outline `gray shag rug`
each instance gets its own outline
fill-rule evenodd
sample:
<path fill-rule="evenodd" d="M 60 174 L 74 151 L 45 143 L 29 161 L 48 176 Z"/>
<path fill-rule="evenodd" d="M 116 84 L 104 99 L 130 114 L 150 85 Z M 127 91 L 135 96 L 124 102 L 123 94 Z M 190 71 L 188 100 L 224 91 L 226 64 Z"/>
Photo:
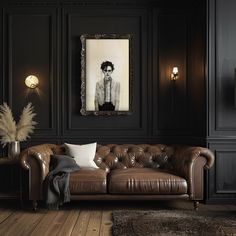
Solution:
<path fill-rule="evenodd" d="M 211 212 L 184 210 L 167 210 L 145 211 L 135 211 L 119 210 L 112 213 L 113 220 L 113 224 L 112 228 L 113 236 L 157 236 L 236 236 L 236 211 L 211 211 Z"/>

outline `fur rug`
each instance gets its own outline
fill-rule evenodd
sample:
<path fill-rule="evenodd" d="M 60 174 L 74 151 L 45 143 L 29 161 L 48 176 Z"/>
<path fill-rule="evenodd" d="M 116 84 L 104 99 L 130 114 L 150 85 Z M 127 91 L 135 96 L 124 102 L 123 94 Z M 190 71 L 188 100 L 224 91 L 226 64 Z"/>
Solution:
<path fill-rule="evenodd" d="M 146 211 L 135 211 L 120 210 L 112 212 L 113 220 L 113 227 L 112 225 L 113 236 L 236 236 L 236 211 L 221 212 L 213 211 L 209 212 L 189 210 L 190 211 L 176 210 L 168 210 Z"/>

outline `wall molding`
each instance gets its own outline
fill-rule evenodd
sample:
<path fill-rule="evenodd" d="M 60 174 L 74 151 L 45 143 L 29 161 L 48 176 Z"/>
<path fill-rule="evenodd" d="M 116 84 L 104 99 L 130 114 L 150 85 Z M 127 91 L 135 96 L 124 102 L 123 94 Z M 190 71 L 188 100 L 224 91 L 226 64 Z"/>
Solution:
<path fill-rule="evenodd" d="M 5 59 L 4 63 L 6 70 L 5 77 L 5 81 L 4 85 L 8 88 L 7 90 L 7 94 L 4 94 L 5 99 L 3 100 L 8 101 L 10 106 L 14 108 L 13 99 L 16 95 L 13 91 L 13 52 L 13 39 L 12 37 L 15 32 L 13 32 L 13 20 L 20 19 L 20 17 L 36 17 L 48 20 L 49 33 L 48 37 L 49 57 L 49 88 L 50 88 L 48 92 L 49 98 L 49 109 L 50 113 L 48 114 L 49 118 L 49 126 L 46 128 L 39 128 L 38 129 L 36 125 L 36 131 L 33 135 L 33 137 L 44 135 L 59 135 L 58 118 L 58 97 L 57 93 L 59 86 L 57 79 L 57 77 L 59 74 L 58 68 L 56 67 L 57 63 L 57 51 L 56 53 L 57 46 L 55 47 L 58 43 L 56 35 L 57 29 L 57 24 L 56 11 L 49 10 L 43 9 L 33 9 L 29 10 L 28 8 L 21 9 L 15 8 L 8 8 L 4 10 L 4 21 L 5 23 L 4 30 L 6 33 L 6 40 L 3 42 L 6 49 L 4 59 Z M 27 104 L 28 96 L 29 95 L 25 95 L 25 97 L 22 97 L 22 103 Z M 41 100 L 40 96 L 45 96 L 45 91 L 42 91 L 42 94 L 38 95 Z M 22 85 L 21 89 L 24 88 L 24 78 L 22 78 Z M 43 78 L 40 78 L 40 83 L 44 83 Z M 36 114 L 41 111 L 36 109 Z M 27 65 L 24 66 L 27 68 Z M 43 107 L 43 104 L 40 105 Z"/>
<path fill-rule="evenodd" d="M 119 137 L 123 137 L 124 135 L 131 136 L 138 134 L 142 136 L 147 134 L 146 112 L 147 106 L 147 100 L 146 95 L 142 96 L 143 93 L 147 95 L 147 81 L 143 78 L 147 78 L 147 71 L 146 67 L 147 55 L 147 36 L 146 36 L 147 14 L 146 9 L 135 9 L 127 11 L 127 10 L 112 10 L 103 9 L 100 11 L 91 9 L 86 12 L 77 9 L 65 8 L 63 16 L 64 26 L 63 35 L 67 35 L 64 38 L 65 51 L 64 55 L 66 55 L 65 60 L 67 62 L 67 66 L 63 75 L 67 78 L 64 88 L 63 97 L 69 98 L 63 102 L 63 110 L 66 115 L 63 127 L 63 135 L 80 133 L 83 137 L 87 135 L 87 133 L 91 133 L 95 135 L 100 133 L 105 136 L 112 136 L 114 132 Z M 73 64 L 71 52 L 72 52 L 71 32 L 72 32 L 71 26 L 75 18 L 89 17 L 90 16 L 95 19 L 99 19 L 101 17 L 105 17 L 111 21 L 113 20 L 117 21 L 117 17 L 127 17 L 132 23 L 136 21 L 139 25 L 139 32 L 142 32 L 141 37 L 135 41 L 140 40 L 139 50 L 142 56 L 139 60 L 139 64 L 144 66 L 138 67 L 140 82 L 139 80 L 141 90 L 139 90 L 140 104 L 135 104 L 133 101 L 133 110 L 139 110 L 140 122 L 135 127 L 131 122 L 131 126 L 123 125 L 130 120 L 133 115 L 123 116 L 115 116 L 113 126 L 110 125 L 112 117 L 84 116 L 81 115 L 78 108 L 76 118 L 85 125 L 75 127 L 72 119 L 73 111 L 71 106 L 73 102 L 72 91 L 74 81 L 72 79 L 74 71 L 70 71 Z M 88 124 L 89 120 L 93 120 L 95 123 L 100 121 L 100 126 L 94 126 L 89 128 Z M 80 90 L 80 86 L 77 86 L 78 92 L 77 99 L 81 100 Z M 133 96 L 137 93 L 137 88 L 135 92 L 135 85 L 132 84 Z M 81 71 L 76 71 L 79 81 Z M 137 78 L 134 78 L 132 82 L 137 84 Z M 79 35 L 77 35 L 77 42 L 79 45 Z M 107 120 L 108 124 L 106 126 L 103 120 Z M 135 71 L 137 76 L 137 66 Z M 78 49 L 77 54 L 81 53 Z"/>

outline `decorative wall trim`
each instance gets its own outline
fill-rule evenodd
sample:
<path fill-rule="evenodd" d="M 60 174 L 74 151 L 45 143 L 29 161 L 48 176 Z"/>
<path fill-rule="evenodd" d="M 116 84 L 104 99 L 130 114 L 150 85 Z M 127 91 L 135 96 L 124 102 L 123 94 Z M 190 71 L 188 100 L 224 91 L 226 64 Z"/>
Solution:
<path fill-rule="evenodd" d="M 235 164 L 231 161 L 233 160 L 236 155 L 236 142 L 218 142 L 216 143 L 209 143 L 209 148 L 214 152 L 215 156 L 215 163 L 208 173 L 208 185 L 207 183 L 208 189 L 207 196 L 206 196 L 208 200 L 226 199 L 230 199 L 230 198 L 235 200 L 236 194 L 236 188 L 234 189 L 229 189 L 229 186 L 235 184 L 234 177 L 229 175 L 229 168 Z M 218 182 L 216 181 L 225 181 L 223 182 Z M 236 161 L 236 157 L 234 161 L 235 163 Z M 224 177 L 221 176 L 223 175 Z"/>
<path fill-rule="evenodd" d="M 153 109 L 152 107 L 153 115 L 153 128 L 152 132 L 154 136 L 176 134 L 187 135 L 192 132 L 192 127 L 187 126 L 188 122 L 187 117 L 189 116 L 187 104 L 188 92 L 187 80 L 188 70 L 188 39 L 188 30 L 186 12 L 181 10 L 169 11 L 160 11 L 156 10 L 153 14 L 153 50 L 156 50 L 153 54 L 153 76 L 152 99 Z M 162 49 L 163 38 L 166 38 L 166 42 L 176 41 L 176 37 L 172 37 L 161 32 L 162 28 L 162 24 L 161 19 L 165 17 L 171 21 L 174 25 L 178 19 L 180 22 L 184 22 L 178 30 L 179 33 L 177 38 L 184 42 L 185 39 L 185 45 L 180 45 L 182 53 L 177 54 L 178 49 L 173 50 L 167 49 Z M 177 80 L 175 84 L 175 90 L 173 91 L 170 79 L 171 66 L 178 66 L 181 71 L 181 79 Z M 171 104 L 171 97 L 174 96 L 173 92 L 176 93 L 174 99 L 175 104 Z M 172 31 L 170 28 L 176 28 L 167 26 L 168 30 L 171 35 Z M 184 100 L 183 105 L 175 101 L 176 100 L 180 101 Z"/>
<path fill-rule="evenodd" d="M 226 194 L 224 193 L 233 194 L 231 193 L 236 194 L 236 188 L 233 190 L 219 189 L 217 185 L 217 176 L 219 171 L 222 171 L 225 173 L 228 173 L 228 171 L 224 169 L 222 170 L 222 165 L 217 163 L 219 158 L 223 158 L 225 159 L 224 162 L 229 164 L 231 166 L 234 164 L 228 161 L 227 160 L 227 155 L 230 154 L 234 154 L 235 157 L 236 155 L 236 149 L 234 150 L 217 150 L 216 153 L 216 165 L 215 169 L 216 173 L 215 172 L 216 184 L 216 194 Z M 231 182 L 229 183 L 232 183 L 232 179 Z"/>
<path fill-rule="evenodd" d="M 43 135 L 59 135 L 58 118 L 58 91 L 59 87 L 57 79 L 59 73 L 57 63 L 58 65 L 57 53 L 55 44 L 58 45 L 58 39 L 56 36 L 57 28 L 57 24 L 56 11 L 45 9 L 33 9 L 29 10 L 28 8 L 23 9 L 9 8 L 4 11 L 4 19 L 5 25 L 4 29 L 6 34 L 6 39 L 3 43 L 5 44 L 4 47 L 7 48 L 4 59 L 6 60 L 4 64 L 6 69 L 5 79 L 6 83 L 4 84 L 8 91 L 5 95 L 5 101 L 7 101 L 12 108 L 13 106 L 13 102 L 12 100 L 14 96 L 13 91 L 13 79 L 12 75 L 13 69 L 13 59 L 12 57 L 13 51 L 12 45 L 13 43 L 12 34 L 13 36 L 12 21 L 14 17 L 27 16 L 35 16 L 44 17 L 48 18 L 49 30 L 50 28 L 49 37 L 49 53 L 49 69 L 50 67 L 49 76 L 49 82 L 50 90 L 48 91 L 50 112 L 48 115 L 50 120 L 48 128 L 36 128 L 36 132 L 32 135 L 35 137 Z M 42 96 L 45 96 L 46 91 L 42 91 Z M 37 109 L 35 113 L 44 111 L 37 111 Z M 43 82 L 41 77 L 41 83 Z M 43 104 L 40 105 L 43 107 Z"/>
<path fill-rule="evenodd" d="M 147 94 L 147 81 L 144 79 L 147 78 L 147 71 L 146 67 L 147 57 L 147 42 L 146 27 L 147 23 L 146 14 L 146 10 L 142 9 L 124 10 L 102 9 L 101 11 L 95 10 L 92 8 L 85 12 L 77 9 L 77 10 L 68 8 L 64 10 L 63 19 L 64 24 L 63 35 L 67 35 L 63 37 L 64 52 L 65 50 L 64 57 L 67 64 L 64 75 L 67 79 L 64 84 L 63 98 L 68 98 L 68 100 L 64 99 L 63 106 L 63 112 L 66 116 L 63 125 L 63 135 L 75 135 L 78 133 L 84 137 L 88 134 L 95 135 L 102 132 L 102 135 L 107 136 L 111 136 L 115 132 L 117 136 L 121 138 L 125 135 L 130 136 L 137 134 L 145 137 L 147 133 L 146 123 L 147 119 L 146 116 L 147 112 L 141 112 L 147 109 L 147 100 L 146 95 L 142 97 L 142 93 Z M 123 128 L 124 123 L 121 119 L 127 119 L 119 116 L 119 118 L 116 117 L 117 122 L 110 128 L 101 124 L 101 117 L 82 117 L 79 111 L 77 115 L 79 121 L 85 122 L 85 120 L 94 120 L 94 122 L 100 122 L 101 126 L 90 128 L 87 125 L 79 127 L 73 127 L 72 118 L 73 111 L 71 106 L 72 102 L 72 96 L 71 92 L 72 86 L 72 72 L 70 67 L 74 63 L 71 59 L 72 46 L 71 43 L 71 26 L 73 17 L 89 17 L 91 14 L 91 18 L 96 17 L 106 17 L 110 19 L 123 16 L 139 22 L 140 28 L 140 52 L 142 56 L 138 64 L 143 65 L 138 68 L 140 73 L 140 82 L 139 80 L 141 90 L 139 90 L 140 94 L 140 109 L 139 113 L 140 119 L 138 126 L 127 126 Z M 137 104 L 133 104 L 133 110 L 138 109 Z M 80 87 L 78 87 L 78 99 L 80 99 Z M 80 80 L 80 70 L 77 78 Z M 105 119 L 112 119 L 112 117 L 108 118 L 102 118 Z M 76 52 L 80 54 L 80 51 Z"/>
<path fill-rule="evenodd" d="M 209 112 L 208 121 L 208 131 L 210 137 L 218 136 L 222 137 L 233 136 L 235 135 L 236 127 L 236 123 L 231 120 L 220 121 L 220 116 L 224 114 L 224 111 L 219 107 L 223 106 L 226 107 L 228 115 L 232 117 L 236 115 L 235 107 L 230 104 L 223 104 L 223 101 L 226 88 L 224 87 L 224 83 L 225 79 L 229 80 L 229 78 L 221 78 L 218 72 L 221 68 L 217 68 L 217 61 L 220 57 L 219 48 L 217 48 L 217 44 L 220 39 L 217 36 L 220 29 L 220 23 L 219 13 L 220 11 L 219 0 L 209 0 L 208 13 L 208 24 L 209 22 L 208 31 L 208 42 L 209 40 L 208 49 L 208 67 L 208 108 Z M 232 97 L 232 102 L 233 104 L 234 97 Z M 229 90 L 226 94 L 230 94 Z M 223 66 L 223 61 L 221 66 Z M 230 103 L 228 100 L 226 102 Z"/>
<path fill-rule="evenodd" d="M 166 1 L 155 1 L 118 0 L 114 1 L 100 0 L 64 0 L 22 1 L 14 0 L 9 3 L 5 2 L 1 4 L 3 13 L 2 22 L 3 37 L 2 46 L 4 51 L 2 96 L 5 101 L 14 100 L 15 91 L 11 84 L 16 82 L 14 72 L 10 69 L 14 63 L 14 58 L 10 58 L 12 48 L 17 42 L 17 35 L 12 36 L 12 40 L 8 40 L 17 28 L 12 29 L 9 21 L 16 16 L 30 16 L 35 15 L 43 18 L 35 19 L 38 26 L 42 19 L 42 34 L 46 29 L 43 51 L 41 58 L 47 58 L 47 65 L 42 64 L 48 76 L 45 108 L 39 108 L 39 112 L 48 114 L 41 118 L 41 128 L 37 129 L 31 140 L 37 143 L 42 142 L 62 142 L 69 140 L 82 143 L 94 139 L 106 143 L 114 142 L 121 143 L 166 143 L 205 144 L 205 137 L 194 130 L 181 124 L 179 128 L 175 125 L 169 128 L 159 125 L 160 110 L 159 101 L 161 88 L 158 83 L 159 75 L 159 69 L 154 61 L 160 50 L 158 40 L 160 36 L 158 16 L 166 14 L 173 16 L 177 15 L 188 16 L 190 11 L 201 3 L 192 2 L 194 7 L 189 2 L 183 3 L 175 3 L 171 5 Z M 80 75 L 80 70 L 71 69 L 72 64 L 79 65 L 79 53 L 76 59 L 70 56 L 81 52 L 73 41 L 82 32 L 87 33 L 113 33 L 126 34 L 133 30 L 136 38 L 134 42 L 135 59 L 134 86 L 135 95 L 133 106 L 135 113 L 130 119 L 112 117 L 106 118 L 97 117 L 93 118 L 89 117 L 84 118 L 79 114 L 80 106 L 79 102 L 72 103 L 77 95 L 71 93 L 77 91 L 80 99 L 80 87 L 78 82 Z M 102 25 L 106 22 L 110 23 L 109 30 L 117 32 L 102 32 L 101 27 L 88 23 L 93 19 L 102 19 Z M 188 34 L 188 27 L 192 22 L 181 21 L 181 32 Z M 187 86 L 188 81 L 184 81 L 184 94 L 189 92 Z M 16 111 L 22 104 L 14 102 Z M 182 47 L 187 53 L 189 49 L 187 44 Z M 190 115 L 186 113 L 186 120 L 192 121 Z M 188 74 L 188 68 L 185 68 L 183 73 Z M 184 64 L 188 67 L 187 56 Z M 163 27 L 165 27 L 165 21 L 162 21 Z M 157 101 L 157 106 L 152 104 Z M 84 28 L 84 24 L 90 26 Z M 30 26 L 29 31 L 34 28 Z M 204 126 L 199 128 L 204 130 Z M 40 38 L 38 42 L 40 47 Z"/>

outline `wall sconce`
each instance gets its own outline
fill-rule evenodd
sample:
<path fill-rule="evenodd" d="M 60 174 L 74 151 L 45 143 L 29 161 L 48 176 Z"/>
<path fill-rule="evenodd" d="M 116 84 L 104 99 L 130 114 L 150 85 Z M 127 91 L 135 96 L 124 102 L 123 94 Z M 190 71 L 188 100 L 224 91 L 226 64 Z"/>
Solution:
<path fill-rule="evenodd" d="M 171 80 L 175 80 L 173 81 L 177 80 L 179 75 L 178 74 L 178 67 L 173 67 L 173 69 L 171 75 Z"/>
<path fill-rule="evenodd" d="M 39 85 L 39 81 L 37 77 L 34 75 L 29 75 L 25 80 L 25 85 L 29 88 L 33 89 L 37 87 Z"/>

